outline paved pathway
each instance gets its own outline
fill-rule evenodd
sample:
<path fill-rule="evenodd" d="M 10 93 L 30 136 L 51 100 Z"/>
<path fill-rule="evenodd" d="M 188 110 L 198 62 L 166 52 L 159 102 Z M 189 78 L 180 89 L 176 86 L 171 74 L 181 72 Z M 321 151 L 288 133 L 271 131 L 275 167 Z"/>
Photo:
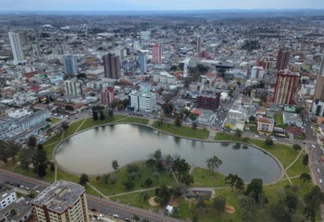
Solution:
<path fill-rule="evenodd" d="M 285 172 L 286 171 L 297 161 L 300 156 L 304 151 L 304 148 L 302 148 L 298 155 L 293 162 L 292 162 L 285 168 Z"/>
<path fill-rule="evenodd" d="M 83 121 L 75 131 L 74 134 L 78 132 L 81 127 L 85 122 L 85 120 L 86 122 L 88 118 L 85 118 Z M 72 135 L 73 135 L 73 134 L 72 133 Z"/>

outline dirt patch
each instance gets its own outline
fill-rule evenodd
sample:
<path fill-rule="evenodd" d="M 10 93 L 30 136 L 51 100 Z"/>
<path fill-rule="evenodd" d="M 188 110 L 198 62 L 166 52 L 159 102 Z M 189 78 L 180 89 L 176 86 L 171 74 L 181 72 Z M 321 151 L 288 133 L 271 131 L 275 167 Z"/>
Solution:
<path fill-rule="evenodd" d="M 234 207 L 230 205 L 226 205 L 225 207 L 225 211 L 229 213 L 234 213 L 236 211 Z"/>
<path fill-rule="evenodd" d="M 159 203 L 156 203 L 154 199 L 156 197 L 154 196 L 149 199 L 149 204 L 152 206 L 159 206 Z"/>

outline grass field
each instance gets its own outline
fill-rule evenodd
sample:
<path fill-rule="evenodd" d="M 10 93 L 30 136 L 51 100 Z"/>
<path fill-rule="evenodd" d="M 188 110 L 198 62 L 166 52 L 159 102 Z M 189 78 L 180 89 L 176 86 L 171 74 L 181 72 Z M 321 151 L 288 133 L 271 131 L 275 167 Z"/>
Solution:
<path fill-rule="evenodd" d="M 284 123 L 283 122 L 283 118 L 282 114 L 275 114 L 274 117 L 276 125 L 283 125 Z"/>
<path fill-rule="evenodd" d="M 192 173 L 193 179 L 194 177 L 194 183 L 190 186 L 199 187 L 208 187 L 227 186 L 229 185 L 225 184 L 225 177 L 224 175 L 217 172 L 212 173 L 212 172 L 207 169 L 197 168 L 195 168 Z"/>
<path fill-rule="evenodd" d="M 184 126 L 178 127 L 171 123 L 163 123 L 160 127 L 158 124 L 159 121 L 155 121 L 153 124 L 153 127 L 171 134 L 188 137 L 191 138 L 203 139 L 207 139 L 209 135 L 209 131 L 204 129 L 200 129 L 198 128 L 195 130 L 191 129 L 193 128 L 191 127 Z"/>

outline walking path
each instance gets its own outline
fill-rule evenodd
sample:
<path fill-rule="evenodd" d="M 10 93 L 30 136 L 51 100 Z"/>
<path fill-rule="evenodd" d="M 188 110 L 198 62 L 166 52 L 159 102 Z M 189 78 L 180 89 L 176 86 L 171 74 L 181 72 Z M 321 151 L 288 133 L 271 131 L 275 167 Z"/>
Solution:
<path fill-rule="evenodd" d="M 85 118 L 83 121 L 75 131 L 74 134 L 77 133 L 82 126 L 86 121 L 88 118 Z"/>
<path fill-rule="evenodd" d="M 297 161 L 300 156 L 304 151 L 304 149 L 303 147 L 293 162 L 292 162 L 285 168 L 285 172 L 286 171 Z"/>

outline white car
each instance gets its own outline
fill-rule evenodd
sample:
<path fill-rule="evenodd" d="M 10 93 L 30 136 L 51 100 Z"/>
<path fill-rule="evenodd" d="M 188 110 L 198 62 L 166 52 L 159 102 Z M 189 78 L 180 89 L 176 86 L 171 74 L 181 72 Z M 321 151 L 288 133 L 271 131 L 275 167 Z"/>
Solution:
<path fill-rule="evenodd" d="M 323 181 L 322 178 L 321 180 L 320 178 L 319 181 L 322 185 Z"/>
<path fill-rule="evenodd" d="M 113 218 L 115 218 L 119 219 L 119 215 L 117 214 L 113 214 Z"/>
<path fill-rule="evenodd" d="M 259 138 L 259 136 L 257 135 L 255 135 L 255 138 Z"/>
<path fill-rule="evenodd" d="M 317 172 L 320 173 L 320 169 L 318 168 L 317 167 Z"/>

